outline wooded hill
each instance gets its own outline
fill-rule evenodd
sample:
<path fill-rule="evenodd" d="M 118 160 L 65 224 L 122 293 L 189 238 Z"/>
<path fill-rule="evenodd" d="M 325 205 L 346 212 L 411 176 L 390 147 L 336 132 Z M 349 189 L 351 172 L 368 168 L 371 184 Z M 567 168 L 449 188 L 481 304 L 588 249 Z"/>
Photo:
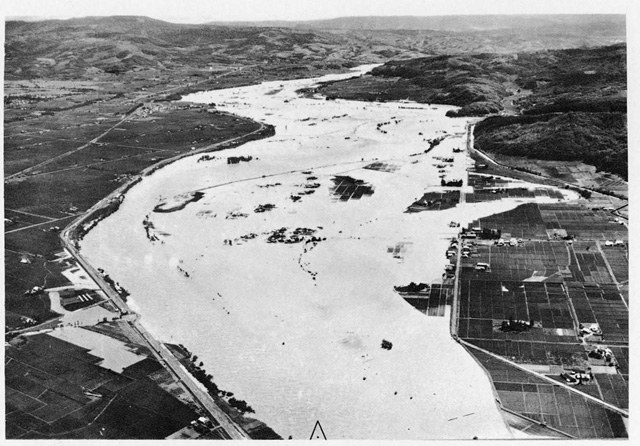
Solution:
<path fill-rule="evenodd" d="M 626 100 L 627 88 L 626 43 L 611 46 L 511 54 L 444 55 L 389 62 L 373 70 L 367 75 L 357 79 L 327 84 L 318 90 L 329 97 L 366 100 L 413 100 L 418 102 L 454 105 L 461 107 L 458 111 L 449 112 L 449 116 L 492 116 L 476 126 L 475 135 L 477 148 L 492 152 L 550 160 L 582 160 L 598 168 L 627 178 Z"/>
<path fill-rule="evenodd" d="M 599 170 L 616 174 L 628 179 L 627 140 L 626 67 L 626 48 L 623 44 L 591 50 L 568 50 L 560 52 L 557 62 L 540 67 L 530 63 L 532 73 L 522 87 L 531 89 L 531 94 L 516 102 L 523 115 L 511 117 L 501 116 L 491 117 L 479 123 L 475 129 L 475 144 L 479 149 L 491 152 L 547 160 L 579 160 L 595 166 Z"/>

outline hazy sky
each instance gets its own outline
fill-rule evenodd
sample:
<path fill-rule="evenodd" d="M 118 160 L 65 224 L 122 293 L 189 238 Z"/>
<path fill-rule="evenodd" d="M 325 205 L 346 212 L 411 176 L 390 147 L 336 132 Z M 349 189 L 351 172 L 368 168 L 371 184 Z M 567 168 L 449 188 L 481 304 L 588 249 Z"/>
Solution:
<path fill-rule="evenodd" d="M 351 16 L 384 15 L 414 15 L 419 16 L 434 15 L 465 14 L 590 13 L 625 13 L 633 2 L 625 0 L 2 0 L 2 8 L 5 17 L 28 16 L 64 18 L 94 15 L 142 15 L 173 22 L 198 23 L 216 20 L 225 21 L 258 20 L 307 20 Z"/>

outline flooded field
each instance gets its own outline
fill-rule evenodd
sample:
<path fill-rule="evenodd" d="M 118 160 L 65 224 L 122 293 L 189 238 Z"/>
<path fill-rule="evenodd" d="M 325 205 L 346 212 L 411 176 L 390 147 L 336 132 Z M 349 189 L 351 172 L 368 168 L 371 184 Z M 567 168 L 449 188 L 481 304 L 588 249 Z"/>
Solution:
<path fill-rule="evenodd" d="M 446 263 L 445 250 L 458 229 L 449 222 L 463 223 L 512 209 L 522 202 L 558 202 L 558 195 L 530 194 L 487 202 L 464 203 L 435 212 L 405 212 L 426 193 L 468 190 L 466 143 L 465 120 L 444 117 L 452 107 L 401 103 L 376 103 L 300 98 L 295 91 L 314 84 L 315 80 L 295 80 L 191 95 L 185 98 L 276 126 L 276 135 L 226 151 L 186 158 L 159 170 L 131 189 L 118 211 L 97 225 L 81 242 L 81 251 L 96 268 L 101 268 L 131 293 L 129 304 L 142 315 L 141 323 L 162 342 L 181 343 L 196 355 L 221 389 L 230 391 L 255 409 L 255 415 L 285 438 L 308 439 L 318 420 L 328 438 L 373 439 L 508 438 L 512 436 L 497 407 L 490 381 L 476 362 L 449 334 L 449 307 L 444 317 L 426 317 L 393 291 L 398 284 L 440 282 Z M 441 187 L 442 181 L 462 181 L 462 187 Z"/>

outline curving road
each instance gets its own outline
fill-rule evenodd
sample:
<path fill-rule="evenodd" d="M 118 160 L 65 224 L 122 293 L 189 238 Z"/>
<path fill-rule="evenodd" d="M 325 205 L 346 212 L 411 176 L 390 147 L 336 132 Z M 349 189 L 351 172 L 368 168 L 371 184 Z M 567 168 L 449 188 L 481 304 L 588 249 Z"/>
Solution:
<path fill-rule="evenodd" d="M 250 439 L 249 435 L 224 412 L 218 406 L 215 401 L 207 392 L 202 389 L 195 379 L 180 363 L 173 354 L 149 333 L 139 322 L 139 316 L 132 311 L 121 297 L 96 269 L 80 254 L 71 235 L 76 228 L 80 225 L 96 210 L 106 206 L 114 200 L 118 200 L 120 196 L 130 185 L 141 177 L 149 174 L 159 167 L 177 160 L 181 158 L 202 152 L 214 150 L 221 146 L 237 141 L 260 132 L 265 129 L 266 125 L 259 123 L 260 127 L 254 131 L 189 152 L 178 155 L 148 168 L 94 205 L 81 216 L 65 228 L 60 235 L 63 246 L 67 251 L 87 273 L 91 278 L 104 292 L 108 298 L 118 309 L 123 315 L 130 315 L 127 320 L 130 325 L 145 341 L 146 345 L 158 359 L 182 384 L 193 396 L 200 406 L 215 420 L 221 425 L 217 428 L 223 430 L 223 436 L 233 439 Z"/>

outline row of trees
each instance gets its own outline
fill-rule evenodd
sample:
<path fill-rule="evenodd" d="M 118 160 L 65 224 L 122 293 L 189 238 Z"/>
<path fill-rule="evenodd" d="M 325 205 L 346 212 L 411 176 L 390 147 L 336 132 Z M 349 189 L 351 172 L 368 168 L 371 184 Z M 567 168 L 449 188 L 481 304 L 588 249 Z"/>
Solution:
<path fill-rule="evenodd" d="M 190 363 L 189 370 L 198 381 L 206 388 L 210 395 L 220 398 L 224 397 L 229 398 L 226 402 L 232 407 L 243 413 L 255 413 L 254 409 L 244 401 L 235 398 L 233 393 L 219 389 L 217 385 L 213 381 L 213 376 L 205 371 L 203 362 L 198 360 L 198 355 L 193 355 L 183 346 L 181 346 L 188 356 Z"/>

